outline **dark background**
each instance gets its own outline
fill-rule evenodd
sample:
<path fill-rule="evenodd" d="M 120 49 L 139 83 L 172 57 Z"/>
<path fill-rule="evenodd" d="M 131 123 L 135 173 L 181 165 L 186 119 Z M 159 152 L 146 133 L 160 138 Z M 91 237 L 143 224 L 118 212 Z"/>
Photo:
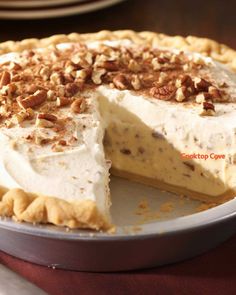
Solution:
<path fill-rule="evenodd" d="M 18 40 L 31 37 L 43 37 L 58 33 L 82 32 L 92 32 L 104 29 L 108 29 L 112 30 L 119 29 L 149 30 L 174 35 L 178 34 L 183 35 L 193 35 L 207 37 L 217 40 L 230 46 L 236 49 L 236 39 L 235 35 L 236 23 L 236 0 L 199 0 L 195 1 L 189 0 L 178 0 L 174 1 L 168 0 L 129 0 L 115 6 L 102 10 L 96 12 L 57 19 L 17 21 L 12 21 L 0 20 L 0 41 L 11 40 L 9 39 Z"/>

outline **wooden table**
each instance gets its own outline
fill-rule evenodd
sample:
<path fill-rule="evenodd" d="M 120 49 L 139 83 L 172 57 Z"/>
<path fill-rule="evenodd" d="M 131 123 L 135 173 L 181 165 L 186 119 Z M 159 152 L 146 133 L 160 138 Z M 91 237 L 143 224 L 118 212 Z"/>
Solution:
<path fill-rule="evenodd" d="M 129 0 L 115 6 L 100 11 L 87 14 L 70 17 L 56 19 L 17 21 L 12 21 L 0 20 L 0 41 L 12 39 L 17 40 L 29 37 L 43 37 L 57 33 L 84 32 L 88 32 L 97 31 L 103 29 L 112 29 L 110 30 L 120 29 L 149 30 L 166 33 L 173 35 L 177 34 L 186 35 L 194 35 L 212 38 L 236 48 L 236 40 L 235 36 L 236 22 L 236 0 L 200 0 L 196 1 L 186 0 L 180 0 L 176 1 L 168 0 Z"/>

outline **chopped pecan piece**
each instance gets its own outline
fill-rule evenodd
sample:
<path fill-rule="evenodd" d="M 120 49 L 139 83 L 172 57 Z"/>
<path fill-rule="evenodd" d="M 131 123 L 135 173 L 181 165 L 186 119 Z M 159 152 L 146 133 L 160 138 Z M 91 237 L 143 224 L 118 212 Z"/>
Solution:
<path fill-rule="evenodd" d="M 48 120 L 49 121 L 53 122 L 57 121 L 57 117 L 55 115 L 47 113 L 39 113 L 37 117 L 40 119 Z"/>
<path fill-rule="evenodd" d="M 176 92 L 176 100 L 179 102 L 183 101 L 190 97 L 192 93 L 191 92 L 186 86 L 181 86 L 183 87 L 178 88 Z"/>
<path fill-rule="evenodd" d="M 122 74 L 120 74 L 116 75 L 113 79 L 113 82 L 116 88 L 121 89 L 119 90 L 124 90 L 129 88 L 129 82 L 126 77 L 126 76 Z"/>
<path fill-rule="evenodd" d="M 131 69 L 131 71 L 136 73 L 140 71 L 141 70 L 141 66 L 133 59 L 132 58 L 129 62 L 128 67 L 130 71 Z"/>
<path fill-rule="evenodd" d="M 22 69 L 22 68 L 19 64 L 15 62 L 11 62 L 9 68 L 11 70 L 17 71 Z"/>
<path fill-rule="evenodd" d="M 85 68 L 87 69 L 83 69 L 76 71 L 76 77 L 78 80 L 82 80 L 84 81 L 91 76 L 92 72 L 92 69 L 90 68 Z"/>
<path fill-rule="evenodd" d="M 59 107 L 62 107 L 67 106 L 71 104 L 73 100 L 71 98 L 63 97 L 57 97 L 56 101 L 56 105 Z"/>
<path fill-rule="evenodd" d="M 108 71 L 117 71 L 118 69 L 118 65 L 116 61 L 112 61 L 108 60 L 106 61 L 104 61 L 103 66 L 103 68 L 107 70 Z"/>
<path fill-rule="evenodd" d="M 203 108 L 200 114 L 202 116 L 214 116 L 215 114 L 215 109 L 214 105 L 210 102 L 203 102 L 202 106 Z"/>
<path fill-rule="evenodd" d="M 50 77 L 51 82 L 55 84 L 56 85 L 64 84 L 65 79 L 62 73 L 54 72 L 56 73 L 53 73 Z"/>
<path fill-rule="evenodd" d="M 167 85 L 159 87 L 154 87 L 150 89 L 150 94 L 154 97 L 161 100 L 169 100 L 173 98 L 177 90 L 175 86 L 170 84 L 171 85 Z"/>
<path fill-rule="evenodd" d="M 159 57 L 158 56 L 158 61 L 160 64 L 164 64 L 169 62 L 171 60 L 169 58 L 162 53 L 161 53 Z"/>
<path fill-rule="evenodd" d="M 92 77 L 91 77 L 93 82 L 97 85 L 101 84 L 102 82 L 102 77 L 106 72 L 106 70 L 104 69 L 95 69 L 92 73 Z"/>
<path fill-rule="evenodd" d="M 138 76 L 139 75 L 133 75 L 131 80 L 131 84 L 135 90 L 139 90 L 141 87 L 141 82 Z"/>
<path fill-rule="evenodd" d="M 84 98 L 80 97 L 81 98 L 77 98 L 71 105 L 71 110 L 75 113 L 80 113 L 84 112 L 84 111 L 86 107 L 86 103 Z"/>
<path fill-rule="evenodd" d="M 0 92 L 3 95 L 7 95 L 8 97 L 12 97 L 13 93 L 14 95 L 17 90 L 17 87 L 15 83 L 10 83 L 10 84 L 3 86 Z"/>
<path fill-rule="evenodd" d="M 176 81 L 176 87 L 178 87 L 178 88 L 182 86 L 193 88 L 194 87 L 194 83 L 192 79 L 189 75 L 185 74 L 187 75 L 184 75 L 178 79 Z"/>
<path fill-rule="evenodd" d="M 8 85 L 11 81 L 11 76 L 9 72 L 8 71 L 4 71 L 1 76 L 0 83 L 0 88 L 2 88 L 4 86 Z"/>
<path fill-rule="evenodd" d="M 162 66 L 161 65 L 159 62 L 157 57 L 156 57 L 152 59 L 152 63 L 151 61 L 154 71 L 156 71 L 160 70 Z"/>
<path fill-rule="evenodd" d="M 66 146 L 67 144 L 68 143 L 64 140 L 60 140 L 59 139 L 58 144 L 62 146 Z"/>
<path fill-rule="evenodd" d="M 200 78 L 195 78 L 194 81 L 194 85 L 197 91 L 208 91 L 208 89 L 211 85 L 212 84 L 204 79 Z"/>
<path fill-rule="evenodd" d="M 55 94 L 56 93 L 52 90 L 48 90 L 47 93 L 47 99 L 52 101 L 56 99 Z"/>
<path fill-rule="evenodd" d="M 49 78 L 51 73 L 49 67 L 45 66 L 44 66 L 40 69 L 39 73 L 41 77 L 42 77 L 44 81 L 47 81 Z"/>
<path fill-rule="evenodd" d="M 206 101 L 207 100 L 212 99 L 212 98 L 211 94 L 207 92 L 205 92 L 198 94 L 196 97 L 196 102 L 198 103 L 202 103 Z"/>
<path fill-rule="evenodd" d="M 66 94 L 69 96 L 74 96 L 80 89 L 80 87 L 75 83 L 67 83 L 65 89 L 66 87 Z"/>
<path fill-rule="evenodd" d="M 210 102 L 203 102 L 203 108 L 206 110 L 210 110 L 208 109 L 212 110 L 216 110 L 215 109 L 214 105 Z"/>
<path fill-rule="evenodd" d="M 39 116 L 36 120 L 36 126 L 42 128 L 50 128 L 54 127 L 54 122 L 50 121 L 46 119 L 40 119 Z"/>
<path fill-rule="evenodd" d="M 34 84 L 29 84 L 31 85 L 27 85 L 26 88 L 26 92 L 29 94 L 33 94 L 38 90 L 39 90 L 40 87 L 38 85 Z"/>
<path fill-rule="evenodd" d="M 40 105 L 44 102 L 46 101 L 47 97 L 47 92 L 44 90 L 39 90 L 34 93 L 34 94 L 27 97 L 23 99 L 20 97 L 17 98 L 17 103 L 18 101 L 19 106 L 25 109 L 29 108 L 33 108 Z"/>
<path fill-rule="evenodd" d="M 221 91 L 215 87 L 211 86 L 210 86 L 208 91 L 211 96 L 213 100 L 220 100 L 222 97 Z"/>

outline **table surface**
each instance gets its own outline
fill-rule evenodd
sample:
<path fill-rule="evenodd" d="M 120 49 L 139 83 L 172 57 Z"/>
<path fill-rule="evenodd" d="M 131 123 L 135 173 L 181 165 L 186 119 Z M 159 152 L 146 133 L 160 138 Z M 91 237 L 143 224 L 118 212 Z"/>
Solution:
<path fill-rule="evenodd" d="M 203 294 L 228 295 L 236 293 L 236 236 L 223 245 L 208 253 L 188 261 L 174 265 L 150 270 L 115 274 L 101 274 L 83 273 L 49 269 L 24 262 L 0 252 L 0 262 L 19 273 L 51 294 L 129 294 L 186 294 L 199 295 Z M 175 35 L 193 35 L 211 38 L 227 44 L 236 49 L 236 38 L 234 37 L 236 25 L 236 1 L 200 0 L 196 1 L 182 0 L 174 1 L 168 0 L 164 1 L 158 0 L 129 0 L 110 8 L 87 14 L 57 19 L 21 21 L 12 21 L 0 20 L 0 41 L 11 40 L 18 40 L 31 37 L 45 37 L 51 34 L 77 32 L 90 32 L 105 29 L 133 29 L 138 31 L 149 30 Z"/>
<path fill-rule="evenodd" d="M 55 295 L 75 295 L 79 294 L 86 295 L 146 295 L 226 295 L 236 295 L 236 236 L 214 249 L 204 254 L 189 260 L 175 264 L 147 270 L 134 271 L 119 273 L 90 273 L 70 271 L 66 271 L 44 267 L 25 262 L 0 252 L 0 262 L 16 272 L 20 274 L 50 294 Z M 19 295 L 24 295 L 24 293 L 19 293 Z M 1 293 L 1 285 L 0 287 L 0 295 Z"/>

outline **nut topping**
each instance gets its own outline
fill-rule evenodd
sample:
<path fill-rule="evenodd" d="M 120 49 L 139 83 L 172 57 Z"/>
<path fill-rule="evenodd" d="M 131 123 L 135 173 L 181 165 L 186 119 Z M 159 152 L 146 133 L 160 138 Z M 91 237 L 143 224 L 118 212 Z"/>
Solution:
<path fill-rule="evenodd" d="M 36 121 L 36 126 L 40 128 L 52 128 L 54 125 L 54 123 L 48 120 L 44 119 L 37 118 Z"/>
<path fill-rule="evenodd" d="M 106 60 L 105 62 L 104 60 L 103 67 L 103 68 L 107 70 L 108 71 L 117 71 L 119 68 L 117 62 L 115 61 Z"/>
<path fill-rule="evenodd" d="M 67 96 L 74 96 L 80 89 L 80 87 L 75 83 L 70 83 L 66 84 L 66 88 L 65 86 Z"/>
<path fill-rule="evenodd" d="M 178 88 L 182 86 L 189 87 L 191 87 L 191 89 L 194 85 L 194 83 L 192 79 L 189 75 L 185 74 L 186 75 L 181 76 L 179 80 L 178 78 L 176 81 L 176 87 L 178 87 Z"/>
<path fill-rule="evenodd" d="M 29 108 L 33 108 L 42 104 L 46 100 L 47 96 L 47 92 L 44 90 L 39 90 L 34 93 L 34 94 L 27 97 L 23 99 L 21 98 L 23 97 L 18 97 L 17 101 L 20 107 L 24 108 L 25 109 Z"/>
<path fill-rule="evenodd" d="M 104 69 L 96 69 L 98 70 L 94 70 L 92 74 L 92 81 L 97 85 L 101 84 L 102 82 L 102 78 L 101 80 L 102 76 L 106 73 L 106 70 Z"/>
<path fill-rule="evenodd" d="M 64 78 L 62 74 L 63 73 L 54 72 L 56 73 L 53 73 L 50 77 L 51 82 L 53 82 L 56 86 L 56 84 L 60 85 L 64 83 Z"/>
<path fill-rule="evenodd" d="M 158 87 L 154 87 L 150 89 L 150 95 L 161 100 L 169 100 L 173 98 L 176 92 L 176 87 L 172 85 L 164 85 L 166 86 Z"/>
<path fill-rule="evenodd" d="M 141 82 L 138 76 L 139 75 L 133 75 L 131 80 L 131 84 L 135 90 L 139 90 L 141 87 Z"/>
<path fill-rule="evenodd" d="M 37 127 L 52 128 L 50 132 L 56 132 L 57 136 L 54 140 L 46 138 L 43 142 L 57 142 L 56 147 L 60 140 L 64 140 L 64 136 L 67 132 L 67 125 L 73 117 L 71 113 L 79 114 L 84 112 L 87 106 L 85 98 L 77 96 L 83 95 L 83 91 L 94 89 L 99 85 L 103 84 L 121 91 L 126 90 L 135 91 L 144 95 L 167 101 L 171 100 L 175 103 L 181 103 L 196 102 L 202 105 L 201 115 L 211 115 L 215 112 L 213 102 L 219 102 L 230 101 L 231 97 L 229 91 L 230 86 L 225 83 L 215 81 L 214 77 L 208 69 L 209 63 L 205 62 L 204 58 L 190 56 L 182 52 L 176 52 L 155 48 L 150 45 L 143 46 L 139 45 L 112 46 L 104 44 L 89 48 L 84 44 L 75 44 L 61 51 L 55 45 L 43 50 L 29 50 L 19 54 L 19 63 L 9 62 L 0 67 L 0 125 L 10 128 L 18 124 L 25 129 L 27 124 L 20 124 L 26 120 L 31 120 L 30 125 L 35 124 L 35 116 Z M 64 107 L 69 107 L 72 113 L 59 109 Z M 37 108 L 34 113 L 33 108 Z"/>
<path fill-rule="evenodd" d="M 52 122 L 56 122 L 57 121 L 57 117 L 54 115 L 47 113 L 39 113 L 37 117 L 38 119 L 42 119 L 47 120 Z"/>
<path fill-rule="evenodd" d="M 211 96 L 213 100 L 222 98 L 222 95 L 219 89 L 215 88 L 217 87 L 210 86 L 208 92 L 209 90 L 209 93 Z"/>
<path fill-rule="evenodd" d="M 71 98 L 63 97 L 57 97 L 56 101 L 56 105 L 59 107 L 64 107 L 70 105 L 72 103 L 72 99 Z"/>
<path fill-rule="evenodd" d="M 177 89 L 176 94 L 176 101 L 181 102 L 188 98 L 191 94 L 191 92 L 186 88 L 188 87 L 183 86 L 182 87 Z"/>
<path fill-rule="evenodd" d="M 202 111 L 200 113 L 201 116 L 214 116 L 215 114 L 215 109 L 214 105 L 210 102 L 203 102 L 202 105 Z"/>
<path fill-rule="evenodd" d="M 113 82 L 115 86 L 116 87 L 121 90 L 123 90 L 128 89 L 128 85 L 129 85 L 127 78 L 126 79 L 125 75 L 121 74 L 119 74 L 115 76 L 113 80 Z"/>
<path fill-rule="evenodd" d="M 198 78 L 198 77 L 194 79 L 194 84 L 197 91 L 208 91 L 208 89 L 211 85 L 212 84 L 204 79 L 200 78 Z"/>
<path fill-rule="evenodd" d="M 9 72 L 5 71 L 4 71 L 1 76 L 0 83 L 0 88 L 2 88 L 4 86 L 8 85 L 11 81 L 11 76 Z"/>
<path fill-rule="evenodd" d="M 85 99 L 81 97 L 82 98 L 78 98 L 71 104 L 71 108 L 72 112 L 77 113 L 81 113 L 85 111 L 86 106 Z"/>

